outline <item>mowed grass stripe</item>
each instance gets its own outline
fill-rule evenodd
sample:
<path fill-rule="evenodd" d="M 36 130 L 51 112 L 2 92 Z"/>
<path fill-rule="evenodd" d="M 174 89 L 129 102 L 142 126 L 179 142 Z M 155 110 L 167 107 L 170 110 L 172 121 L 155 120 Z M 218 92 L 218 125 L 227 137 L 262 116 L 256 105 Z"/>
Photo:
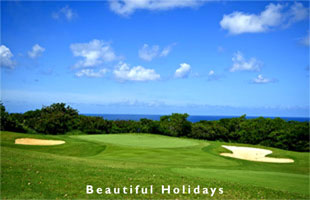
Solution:
<path fill-rule="evenodd" d="M 134 147 L 155 148 L 172 148 L 187 147 L 199 145 L 199 143 L 195 140 L 187 139 L 175 138 L 166 136 L 162 136 L 147 134 L 111 134 L 107 135 L 89 135 L 73 136 L 70 137 L 74 138 L 79 138 L 88 141 L 96 142 L 101 143 L 108 143 L 118 145 L 130 146 Z"/>
<path fill-rule="evenodd" d="M 93 159 L 104 160 L 113 160 L 133 162 L 168 166 L 175 167 L 184 167 L 188 166 L 203 167 L 209 166 L 218 167 L 234 166 L 238 166 L 239 164 L 233 160 L 229 160 L 219 156 L 206 153 L 197 147 L 179 148 L 162 149 L 156 148 L 144 149 L 131 147 L 119 146 L 114 145 L 112 146 L 108 146 L 105 151 L 93 157 Z"/>
<path fill-rule="evenodd" d="M 304 194 L 309 196 L 309 176 L 305 175 L 288 173 L 270 172 L 262 171 L 237 170 L 208 169 L 194 168 L 176 168 L 171 171 L 188 176 L 194 176 L 202 178 L 211 178 L 223 181 L 239 183 L 240 184 L 250 185 L 276 189 L 284 191 L 289 191 Z"/>

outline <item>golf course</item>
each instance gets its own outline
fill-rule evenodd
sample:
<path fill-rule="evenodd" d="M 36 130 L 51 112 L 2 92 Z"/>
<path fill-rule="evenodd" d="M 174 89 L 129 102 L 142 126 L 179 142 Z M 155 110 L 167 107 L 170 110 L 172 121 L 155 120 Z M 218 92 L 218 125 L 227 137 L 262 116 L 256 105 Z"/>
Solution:
<path fill-rule="evenodd" d="M 309 199 L 309 153 L 289 151 L 263 146 L 171 137 L 153 134 L 105 134 L 83 135 L 49 135 L 29 134 L 1 131 L 1 199 L 149 199 L 261 199 Z M 222 147 L 222 145 L 259 148 L 273 151 L 268 157 L 293 159 L 293 163 L 279 163 L 257 162 L 221 156 L 220 153 L 232 153 L 227 149 Z M 147 187 L 153 184 L 154 190 L 153 194 L 96 194 L 86 194 L 86 185 L 91 185 L 95 188 L 109 188 L 134 186 Z M 223 193 L 215 192 L 212 197 L 210 190 L 208 194 L 181 193 L 161 194 L 162 185 L 180 188 L 184 185 L 193 188 L 198 185 L 202 188 L 223 188 Z M 59 140 L 64 142 L 55 145 L 31 145 L 15 144 L 16 139 L 27 138 L 50 140 Z"/>
<path fill-rule="evenodd" d="M 0 200 L 176 200 L 203 200 L 207 199 L 240 200 L 310 200 L 310 0 L 257 1 L 243 0 L 97 0 L 93 1 L 77 0 L 38 1 L 34 0 L 0 0 L 0 86 Z"/>

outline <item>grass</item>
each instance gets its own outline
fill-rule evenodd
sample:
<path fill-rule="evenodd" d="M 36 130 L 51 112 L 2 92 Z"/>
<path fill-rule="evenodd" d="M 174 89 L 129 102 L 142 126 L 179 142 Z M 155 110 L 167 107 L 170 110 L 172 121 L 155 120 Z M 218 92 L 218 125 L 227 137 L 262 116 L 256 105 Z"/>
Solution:
<path fill-rule="evenodd" d="M 171 137 L 163 136 L 148 134 L 114 134 L 112 135 L 85 135 L 77 136 L 74 138 L 79 138 L 87 141 L 96 142 L 102 144 L 106 144 L 106 143 L 124 146 L 136 147 L 155 148 L 172 148 L 185 147 L 194 146 L 199 144 L 198 142 L 194 140 L 175 138 Z"/>
<path fill-rule="evenodd" d="M 174 138 L 164 136 L 145 134 L 86 135 L 73 135 L 51 136 L 23 134 L 10 132 L 1 132 L 1 199 L 96 199 L 100 198 L 113 199 L 202 199 L 210 198 L 215 199 L 256 199 L 260 198 L 269 199 L 309 199 L 309 153 L 302 153 L 264 147 L 260 148 L 270 149 L 274 152 L 271 156 L 295 159 L 295 163 L 285 164 L 263 163 L 242 160 L 220 156 L 219 153 L 228 151 L 220 146 L 226 143 Z M 147 186 L 154 185 L 154 194 L 143 195 L 139 194 L 100 195 L 96 194 L 87 195 L 85 190 L 87 183 L 97 187 L 121 187 L 133 185 Z M 225 194 L 221 195 L 217 193 L 212 197 L 208 195 L 180 194 L 160 194 L 160 186 L 169 184 L 173 187 L 180 187 L 184 185 L 223 188 Z M 15 139 L 24 137 L 65 140 L 66 144 L 55 146 L 36 146 L 14 145 Z M 254 146 L 252 145 L 230 144 L 242 146 Z"/>

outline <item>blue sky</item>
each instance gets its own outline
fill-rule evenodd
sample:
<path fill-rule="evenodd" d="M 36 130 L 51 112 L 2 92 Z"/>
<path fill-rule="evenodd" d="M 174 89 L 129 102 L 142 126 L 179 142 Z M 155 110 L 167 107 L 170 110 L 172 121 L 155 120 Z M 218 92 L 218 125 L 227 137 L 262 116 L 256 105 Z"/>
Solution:
<path fill-rule="evenodd" d="M 308 1 L 296 2 L 241 2 L 211 2 L 190 0 L 186 1 L 118 0 L 119 1 L 75 2 L 22 2 L 1 2 L 1 99 L 9 112 L 23 112 L 56 102 L 65 102 L 84 113 L 137 114 L 169 114 L 173 112 L 186 112 L 193 115 L 239 115 L 244 114 L 255 116 L 309 116 L 309 5 Z"/>

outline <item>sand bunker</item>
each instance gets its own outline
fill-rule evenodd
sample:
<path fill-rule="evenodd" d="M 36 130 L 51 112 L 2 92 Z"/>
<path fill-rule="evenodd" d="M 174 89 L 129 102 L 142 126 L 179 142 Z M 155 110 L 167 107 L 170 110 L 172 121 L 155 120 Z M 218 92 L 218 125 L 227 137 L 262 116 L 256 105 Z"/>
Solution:
<path fill-rule="evenodd" d="M 222 145 L 222 147 L 223 147 L 233 152 L 234 153 L 222 153 L 219 155 L 230 157 L 247 160 L 252 161 L 264 162 L 279 163 L 291 163 L 295 161 L 291 159 L 282 158 L 278 158 L 264 157 L 267 155 L 273 153 L 271 152 L 273 151 L 264 149 L 248 147 L 244 147 L 230 146 Z"/>
<path fill-rule="evenodd" d="M 66 141 L 58 140 L 47 140 L 41 139 L 25 138 L 20 138 L 15 140 L 15 144 L 32 145 L 58 145 L 66 143 L 64 142 Z"/>

